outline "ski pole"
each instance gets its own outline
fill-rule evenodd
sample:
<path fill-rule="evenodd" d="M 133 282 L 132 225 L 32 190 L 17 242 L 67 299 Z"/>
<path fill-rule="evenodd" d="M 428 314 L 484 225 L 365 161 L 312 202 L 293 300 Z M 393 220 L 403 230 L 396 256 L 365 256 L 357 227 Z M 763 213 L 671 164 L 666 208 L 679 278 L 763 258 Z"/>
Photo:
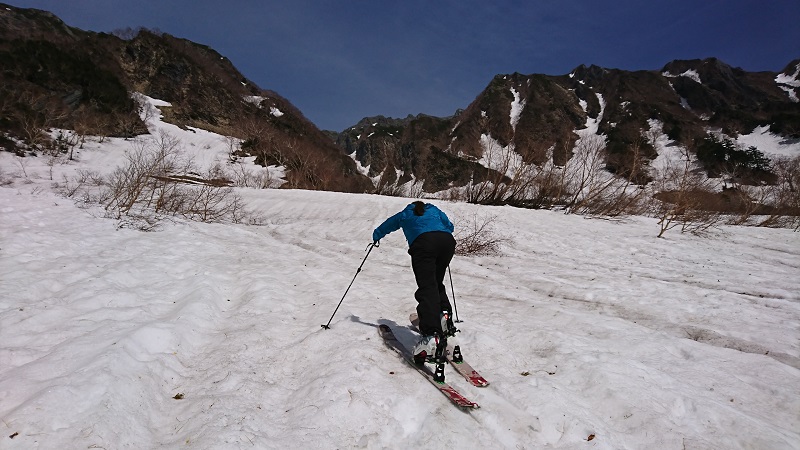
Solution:
<path fill-rule="evenodd" d="M 451 290 L 452 296 L 455 319 L 455 323 L 460 323 L 464 321 L 462 321 L 458 319 L 456 300 L 453 287 L 452 275 L 449 264 L 448 266 L 448 272 L 451 286 Z"/>
<path fill-rule="evenodd" d="M 376 242 L 370 243 L 367 249 L 367 253 L 358 268 L 354 277 L 350 284 L 347 288 L 342 298 L 333 313 L 327 324 L 320 326 L 325 329 L 330 329 L 330 324 L 332 320 L 342 303 L 350 288 L 355 280 L 355 279 L 362 269 L 363 266 L 372 249 L 372 248 L 380 246 L 376 240 Z"/>

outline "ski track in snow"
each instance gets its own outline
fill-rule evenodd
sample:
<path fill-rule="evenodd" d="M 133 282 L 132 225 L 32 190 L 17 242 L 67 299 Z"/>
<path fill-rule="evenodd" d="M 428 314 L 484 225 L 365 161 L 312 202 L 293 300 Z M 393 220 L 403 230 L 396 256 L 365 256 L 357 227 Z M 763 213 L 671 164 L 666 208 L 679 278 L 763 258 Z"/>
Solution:
<path fill-rule="evenodd" d="M 118 228 L 96 208 L 77 208 L 72 201 L 52 194 L 45 158 L 33 159 L 0 194 L 0 448 L 444 448 L 767 449 L 791 449 L 800 447 L 800 325 L 800 237 L 789 230 L 727 227 L 706 238 L 670 232 L 658 240 L 655 219 L 634 217 L 621 221 L 591 219 L 554 212 L 436 202 L 458 225 L 473 215 L 495 214 L 499 231 L 509 238 L 500 257 L 456 257 L 451 265 L 461 331 L 458 338 L 468 360 L 492 385 L 476 389 L 448 368 L 448 381 L 482 408 L 462 413 L 384 345 L 377 333 L 378 323 L 389 324 L 404 344 L 416 339 L 405 320 L 414 307 L 414 280 L 402 233 L 391 234 L 371 253 L 327 331 L 322 330 L 364 257 L 374 226 L 406 205 L 409 199 L 295 190 L 239 190 L 246 200 L 267 219 L 263 227 L 175 222 L 152 234 Z M 69 174 L 82 165 L 109 172 L 107 152 L 84 150 L 80 161 L 54 167 Z M 0 166 L 6 176 L 21 171 L 13 155 L 1 153 Z"/>

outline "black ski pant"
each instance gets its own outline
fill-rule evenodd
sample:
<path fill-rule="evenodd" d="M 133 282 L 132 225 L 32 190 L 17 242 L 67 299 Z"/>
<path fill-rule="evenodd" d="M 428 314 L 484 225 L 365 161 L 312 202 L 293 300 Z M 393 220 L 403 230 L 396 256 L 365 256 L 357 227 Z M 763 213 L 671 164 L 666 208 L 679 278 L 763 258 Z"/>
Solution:
<path fill-rule="evenodd" d="M 421 335 L 431 335 L 435 333 L 442 333 L 440 318 L 441 312 L 445 310 L 452 312 L 452 308 L 446 293 L 444 282 L 445 273 L 454 255 L 456 242 L 452 235 L 448 232 L 437 231 L 423 233 L 416 238 L 408 250 L 412 260 L 412 266 L 418 288 L 414 296 L 418 302 L 417 310 Z"/>

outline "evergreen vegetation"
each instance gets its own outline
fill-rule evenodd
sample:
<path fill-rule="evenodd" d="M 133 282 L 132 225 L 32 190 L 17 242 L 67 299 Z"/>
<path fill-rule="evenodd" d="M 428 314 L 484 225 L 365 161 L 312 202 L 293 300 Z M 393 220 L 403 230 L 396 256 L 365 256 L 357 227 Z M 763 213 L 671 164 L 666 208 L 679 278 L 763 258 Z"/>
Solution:
<path fill-rule="evenodd" d="M 719 177 L 723 175 L 727 175 L 752 181 L 759 180 L 772 176 L 770 160 L 763 153 L 753 146 L 743 149 L 728 138 L 721 139 L 713 135 L 708 135 L 696 144 L 696 151 L 697 157 L 711 177 Z"/>

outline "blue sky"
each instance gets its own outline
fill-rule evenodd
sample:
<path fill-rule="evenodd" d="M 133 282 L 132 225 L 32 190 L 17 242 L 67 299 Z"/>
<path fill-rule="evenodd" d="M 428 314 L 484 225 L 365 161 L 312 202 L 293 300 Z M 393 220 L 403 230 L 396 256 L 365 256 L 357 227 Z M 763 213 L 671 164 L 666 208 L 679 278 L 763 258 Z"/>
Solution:
<path fill-rule="evenodd" d="M 671 60 L 716 57 L 734 66 L 753 71 L 780 71 L 792 60 L 800 57 L 800 1 L 794 0 L 665 0 L 618 0 L 607 2 L 584 0 L 484 0 L 320 1 L 302 0 L 5 0 L 11 5 L 49 10 L 73 27 L 95 31 L 144 26 L 207 45 L 229 58 L 242 73 L 263 88 L 276 91 L 298 107 L 319 128 L 340 131 L 366 116 L 381 115 L 397 117 L 421 113 L 445 117 L 468 105 L 497 74 L 513 73 L 563 75 L 582 63 L 629 70 L 658 70 Z"/>

